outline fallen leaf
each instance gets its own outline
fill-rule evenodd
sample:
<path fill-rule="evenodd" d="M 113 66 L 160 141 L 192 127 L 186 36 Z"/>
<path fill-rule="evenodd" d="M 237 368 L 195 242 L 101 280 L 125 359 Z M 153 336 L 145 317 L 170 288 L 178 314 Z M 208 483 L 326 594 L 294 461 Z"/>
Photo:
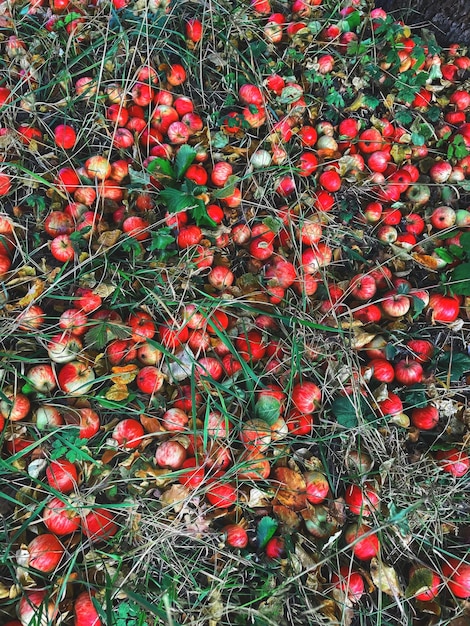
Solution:
<path fill-rule="evenodd" d="M 295 530 L 299 527 L 301 521 L 298 515 L 293 511 L 287 507 L 283 505 L 273 505 L 273 513 L 289 533 Z"/>
<path fill-rule="evenodd" d="M 108 400 L 117 402 L 122 401 L 128 398 L 129 394 L 128 389 L 126 385 L 118 384 L 114 384 L 109 388 L 105 394 L 105 398 Z"/>
<path fill-rule="evenodd" d="M 417 253 L 412 253 L 411 255 L 414 261 L 423 267 L 432 271 L 438 271 L 442 266 L 440 260 L 433 257 L 429 255 Z"/>
<path fill-rule="evenodd" d="M 370 571 L 372 579 L 377 588 L 388 595 L 395 598 L 402 596 L 403 592 L 400 585 L 397 574 L 394 568 L 385 564 L 376 558 L 372 558 L 370 565 Z"/>
<path fill-rule="evenodd" d="M 116 450 L 106 450 L 103 454 L 101 458 L 102 464 L 106 465 L 111 462 L 114 457 L 120 453 Z"/>
<path fill-rule="evenodd" d="M 262 508 L 270 505 L 270 495 L 265 491 L 255 488 L 250 489 L 250 490 L 247 502 L 246 501 L 247 508 Z"/>
<path fill-rule="evenodd" d="M 286 467 L 278 467 L 273 470 L 274 487 L 276 490 L 276 499 L 282 504 L 295 510 L 300 510 L 306 508 L 306 484 L 302 475 L 298 472 Z"/>
<path fill-rule="evenodd" d="M 140 421 L 142 425 L 147 433 L 152 433 L 165 432 L 160 423 L 158 418 L 149 417 L 141 413 L 140 417 Z"/>
<path fill-rule="evenodd" d="M 146 480 L 152 480 L 158 487 L 162 487 L 174 481 L 175 477 L 168 470 L 164 469 L 157 469 L 151 466 L 152 465 L 148 465 L 140 469 L 135 472 L 135 477 Z"/>
<path fill-rule="evenodd" d="M 105 248 L 109 248 L 115 245 L 123 232 L 117 229 L 103 232 L 98 239 L 98 244 Z M 110 292 L 114 291 L 114 289 Z M 106 295 L 110 295 L 109 293 Z"/>
<path fill-rule="evenodd" d="M 188 488 L 181 484 L 174 484 L 166 491 L 162 495 L 160 500 L 163 507 L 171 507 L 177 513 L 181 511 L 185 505 L 188 498 L 191 492 Z"/>
<path fill-rule="evenodd" d="M 110 377 L 111 381 L 117 385 L 121 386 L 127 385 L 134 381 L 138 374 L 140 368 L 133 364 L 123 366 L 116 366 L 111 368 L 112 374 L 114 374 Z"/>
<path fill-rule="evenodd" d="M 17 305 L 21 308 L 26 307 L 34 301 L 43 293 L 45 286 L 44 281 L 37 279 L 31 286 L 25 296 L 18 301 Z"/>

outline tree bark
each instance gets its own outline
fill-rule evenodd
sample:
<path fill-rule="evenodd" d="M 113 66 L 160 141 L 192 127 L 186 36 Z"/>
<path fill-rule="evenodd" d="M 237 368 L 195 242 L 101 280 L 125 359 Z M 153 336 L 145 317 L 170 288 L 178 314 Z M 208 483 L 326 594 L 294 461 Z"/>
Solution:
<path fill-rule="evenodd" d="M 470 46 L 470 0 L 376 0 L 376 6 L 383 8 L 394 16 L 402 18 L 408 25 L 420 25 L 433 31 L 439 44 L 444 46 L 454 43 Z"/>

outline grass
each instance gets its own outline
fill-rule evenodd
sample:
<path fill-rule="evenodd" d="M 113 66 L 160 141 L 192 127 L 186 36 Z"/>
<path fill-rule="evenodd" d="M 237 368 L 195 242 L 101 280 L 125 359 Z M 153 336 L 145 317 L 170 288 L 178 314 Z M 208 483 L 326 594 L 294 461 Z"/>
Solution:
<path fill-rule="evenodd" d="M 25 421 L 8 422 L 2 432 L 1 497 L 0 622 L 14 617 L 19 597 L 29 585 L 44 587 L 61 612 L 55 623 L 73 624 L 73 602 L 81 590 L 93 591 L 100 620 L 110 626 L 179 626 L 327 624 L 356 625 L 428 624 L 456 625 L 469 609 L 443 587 L 440 600 L 425 607 L 404 595 L 411 563 L 424 563 L 439 571 L 445 560 L 466 550 L 469 522 L 468 475 L 459 480 L 446 476 L 432 459 L 432 451 L 455 442 L 468 448 L 468 433 L 460 418 L 468 396 L 468 383 L 439 376 L 427 384 L 425 393 L 441 405 L 441 433 L 421 434 L 389 423 L 375 408 L 375 385 L 360 382 L 365 336 L 384 333 L 396 354 L 403 353 L 410 334 L 431 339 L 439 351 L 451 343 L 453 354 L 462 354 L 468 342 L 468 320 L 459 331 L 430 324 L 424 315 L 365 329 L 355 325 L 347 283 L 355 273 L 381 265 L 403 271 L 404 251 L 379 244 L 375 227 L 365 227 L 359 216 L 364 202 L 377 192 L 368 180 L 348 185 L 337 194 L 338 208 L 322 216 L 324 239 L 336 252 L 332 263 L 319 271 L 319 290 L 314 298 L 288 291 L 280 306 L 267 302 L 261 268 L 244 249 L 231 246 L 215 250 L 216 262 L 229 263 L 238 276 L 235 288 L 221 295 L 207 286 L 207 271 L 196 266 L 192 252 L 160 244 L 166 223 L 155 186 L 149 190 L 157 205 L 149 214 L 150 248 L 122 235 L 108 245 L 99 242 L 99 234 L 119 227 L 111 217 L 118 204 L 99 198 L 91 207 L 96 219 L 91 231 L 75 235 L 76 261 L 63 265 L 52 258 L 43 225 L 46 216 L 74 199 L 54 182 L 60 167 L 79 168 L 91 154 L 132 159 L 133 171 L 121 203 L 131 214 L 147 177 L 144 151 L 136 145 L 119 152 L 112 147 L 116 126 L 106 121 L 106 90 L 118 85 L 125 103 L 141 66 L 151 65 L 164 79 L 165 65 L 181 61 L 189 73 L 187 83 L 175 90 L 190 97 L 207 125 L 197 139 L 213 160 L 231 160 L 244 198 L 240 207 L 225 213 L 228 227 L 243 219 L 251 226 L 263 220 L 279 228 L 283 205 L 274 189 L 280 176 L 296 177 L 296 193 L 286 201 L 300 220 L 311 213 L 315 182 L 298 176 L 297 162 L 302 149 L 294 144 L 283 164 L 255 172 L 248 166 L 254 149 L 269 146 L 274 124 L 285 115 L 286 103 L 273 98 L 268 104 L 269 122 L 262 130 L 246 129 L 232 141 L 219 132 L 221 118 L 236 105 L 239 86 L 248 81 L 260 86 L 273 70 L 305 84 L 307 110 L 295 125 L 323 119 L 336 124 L 357 94 L 354 78 L 377 99 L 377 114 L 389 114 L 382 100 L 387 88 L 398 94 L 410 87 L 406 74 L 392 89 L 393 72 L 381 88 L 371 78 L 382 48 L 395 48 L 393 38 L 371 32 L 367 4 L 358 33 L 363 46 L 356 55 L 343 54 L 319 37 L 317 25 L 278 49 L 265 43 L 262 21 L 245 2 L 172 3 L 166 12 L 139 1 L 119 11 L 107 2 L 86 8 L 78 39 L 59 26 L 51 33 L 44 28 L 45 13 L 27 14 L 27 5 L 12 5 L 14 27 L 2 26 L 2 66 L 14 98 L 0 112 L 0 126 L 7 129 L 5 168 L 15 184 L 1 209 L 14 223 L 13 271 L 3 278 L 0 399 L 8 402 L 8 392 L 29 394 L 34 409 Z M 105 352 L 110 339 L 129 338 L 128 315 L 146 310 L 156 322 L 179 318 L 186 304 L 195 304 L 206 316 L 223 309 L 234 321 L 228 333 L 217 329 L 210 340 L 223 352 L 238 357 L 236 337 L 256 327 L 258 315 L 270 317 L 274 326 L 263 337 L 276 340 L 283 349 L 276 370 L 268 371 L 252 360 L 242 361 L 241 370 L 226 380 L 195 376 L 196 355 L 189 358 L 190 377 L 175 381 L 170 372 L 183 358 L 154 338 L 167 377 L 160 393 L 145 395 L 130 381 L 120 401 L 108 393 L 117 372 L 110 371 Z M 272 382 L 280 382 L 290 408 L 293 389 L 298 380 L 312 380 L 322 389 L 322 400 L 309 436 L 289 434 L 271 445 L 265 455 L 271 466 L 295 469 L 298 477 L 311 467 L 322 467 L 332 489 L 327 502 L 314 510 L 336 528 L 320 539 L 307 532 L 300 507 L 282 505 L 283 483 L 272 478 L 240 479 L 246 463 L 238 434 L 245 420 L 255 415 L 258 393 Z M 43 472 L 51 460 L 65 458 L 77 463 L 82 475 L 68 500 L 83 520 L 89 511 L 103 506 L 116 514 L 117 534 L 105 542 L 93 542 L 80 532 L 62 539 L 67 552 L 57 570 L 47 575 L 18 568 L 18 551 L 45 529 L 42 519 L 47 501 L 62 494 L 48 484 Z M 79 358 L 94 366 L 96 377 L 91 393 L 75 401 L 59 390 L 44 396 L 24 389 L 31 366 L 49 361 L 46 345 L 60 331 L 59 316 L 73 301 L 77 286 L 88 287 L 103 296 L 103 307 L 120 316 L 105 322 L 89 317 Z M 188 448 L 190 436 L 202 438 L 202 456 L 219 445 L 230 452 L 231 464 L 221 480 L 237 487 L 238 500 L 228 511 L 211 505 L 206 497 L 218 465 L 208 467 L 205 481 L 192 492 L 178 482 L 184 471 L 154 467 L 155 448 L 166 436 L 157 423 L 184 383 L 190 385 L 189 429 L 177 437 Z M 358 562 L 344 542 L 342 527 L 354 519 L 344 508 L 344 487 L 366 479 L 380 483 L 382 507 L 369 518 L 381 541 L 380 561 L 396 571 L 400 590 L 390 594 L 383 580 L 374 578 L 368 563 Z M 357 606 L 332 591 L 331 575 L 344 564 L 364 575 L 367 592 Z M 115 425 L 126 416 L 147 421 L 144 443 L 135 451 L 118 449 L 111 437 Z M 287 548 L 283 559 L 270 560 L 260 546 L 261 522 L 272 515 Z M 88 404 L 100 413 L 101 429 L 91 440 L 81 439 L 71 416 Z M 63 426 L 39 430 L 35 424 L 34 410 L 43 403 L 55 405 L 67 417 Z M 78 130 L 78 145 L 68 153 L 53 146 L 53 128 L 62 122 Z M 33 332 L 19 328 L 19 313 L 38 303 L 46 313 L 45 325 Z M 196 12 L 205 25 L 204 45 L 187 46 L 183 23 Z M 249 546 L 241 551 L 227 546 L 224 525 L 238 522 L 248 530 Z M 339 66 L 336 77 L 321 77 L 311 68 L 319 54 L 332 52 Z M 216 440 L 207 429 L 210 411 L 218 411 L 224 424 L 234 425 L 225 440 Z M 299 264 L 303 250 L 293 220 L 286 227 L 293 243 L 281 251 Z M 320 309 L 332 283 L 344 286 L 343 308 Z M 40 128 L 41 138 L 25 146 L 14 131 L 19 122 Z M 325 8 L 314 8 L 312 20 L 337 19 L 337 4 L 324 1 Z M 4 42 L 12 35 L 22 38 L 29 51 L 9 56 Z M 346 388 L 351 390 L 347 420 L 331 408 Z M 96 90 L 76 96 L 74 83 L 85 75 L 94 78 Z M 356 449 L 371 458 L 372 468 L 365 473 L 350 463 Z M 374 111 L 372 106 L 361 108 L 357 118 L 367 122 Z M 17 72 L 29 64 L 32 76 L 25 84 Z M 431 290 L 442 281 L 437 273 L 425 283 Z M 11 449 L 13 439 L 26 441 L 23 450 Z M 206 245 L 212 245 L 213 231 L 205 229 Z M 418 285 L 425 272 L 414 266 Z M 406 105 L 391 103 L 396 112 Z M 96 180 L 85 183 L 98 190 Z"/>

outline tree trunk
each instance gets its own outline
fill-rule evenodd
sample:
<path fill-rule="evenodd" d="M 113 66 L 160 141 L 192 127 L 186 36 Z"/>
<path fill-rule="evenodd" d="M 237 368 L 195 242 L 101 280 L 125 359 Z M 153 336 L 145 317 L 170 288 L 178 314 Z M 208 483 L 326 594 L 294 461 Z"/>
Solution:
<path fill-rule="evenodd" d="M 384 8 L 387 12 L 391 12 L 393 16 L 403 18 L 408 25 L 419 25 L 430 28 L 435 34 L 438 42 L 444 46 L 454 42 L 463 45 L 470 45 L 470 0 L 376 0 L 376 6 Z"/>

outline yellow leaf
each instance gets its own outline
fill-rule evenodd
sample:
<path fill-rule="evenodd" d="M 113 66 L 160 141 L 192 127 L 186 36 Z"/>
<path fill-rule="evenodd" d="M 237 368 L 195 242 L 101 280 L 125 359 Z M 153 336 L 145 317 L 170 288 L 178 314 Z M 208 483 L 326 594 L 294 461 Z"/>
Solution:
<path fill-rule="evenodd" d="M 186 501 L 190 494 L 190 490 L 182 484 L 174 484 L 166 491 L 165 491 L 161 497 L 161 503 L 164 507 L 168 506 L 173 508 L 176 513 L 180 512 L 185 505 Z"/>
<path fill-rule="evenodd" d="M 126 385 L 118 384 L 114 384 L 106 391 L 105 398 L 109 400 L 118 402 L 127 399 L 129 395 L 128 389 Z"/>
<path fill-rule="evenodd" d="M 103 283 L 98 284 L 94 290 L 93 288 L 93 292 L 103 298 L 105 298 L 109 296 L 114 293 L 116 287 Z"/>
<path fill-rule="evenodd" d="M 140 368 L 133 364 L 123 366 L 116 366 L 111 368 L 113 375 L 111 378 L 112 382 L 119 386 L 127 385 L 134 381 L 138 374 Z"/>
<path fill-rule="evenodd" d="M 373 582 L 381 591 L 390 596 L 396 598 L 402 596 L 403 592 L 400 586 L 397 574 L 394 568 L 385 564 L 376 558 L 372 558 L 370 565 L 370 571 Z"/>
<path fill-rule="evenodd" d="M 105 248 L 109 248 L 115 245 L 122 233 L 122 230 L 115 229 L 117 230 L 106 231 L 101 234 L 98 239 L 98 244 Z M 115 290 L 112 288 L 111 293 Z M 106 294 L 109 295 L 111 294 Z"/>
<path fill-rule="evenodd" d="M 44 290 L 44 282 L 37 278 L 29 289 L 26 295 L 18 301 L 18 306 L 22 308 L 26 307 L 30 304 L 40 296 Z"/>

